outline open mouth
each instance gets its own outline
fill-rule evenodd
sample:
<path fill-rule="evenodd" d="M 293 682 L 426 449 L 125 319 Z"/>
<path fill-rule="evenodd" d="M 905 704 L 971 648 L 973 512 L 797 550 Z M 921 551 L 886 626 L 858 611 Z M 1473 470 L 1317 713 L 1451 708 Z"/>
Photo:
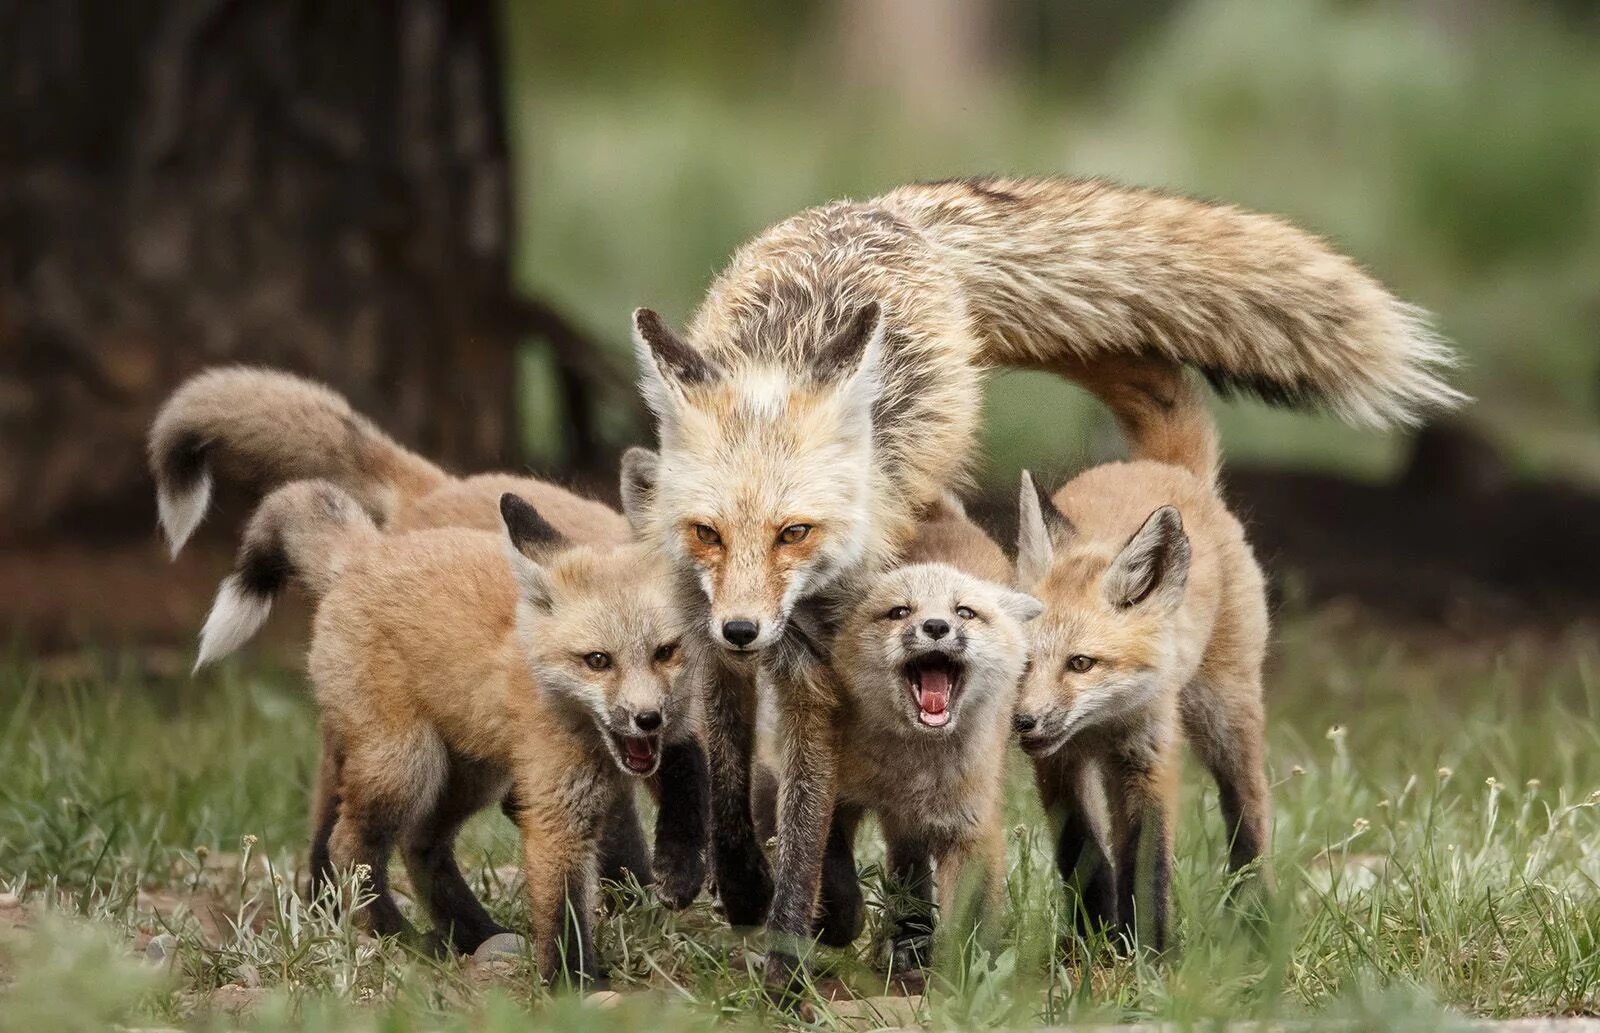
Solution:
<path fill-rule="evenodd" d="M 918 709 L 918 720 L 924 727 L 941 728 L 949 724 L 952 717 L 951 709 L 962 687 L 963 666 L 945 654 L 928 654 L 910 661 L 903 669 L 908 689 Z"/>
<path fill-rule="evenodd" d="M 656 768 L 659 758 L 659 736 L 623 736 L 614 734 L 613 738 L 621 756 L 623 765 L 628 772 L 641 776 L 652 774 Z"/>

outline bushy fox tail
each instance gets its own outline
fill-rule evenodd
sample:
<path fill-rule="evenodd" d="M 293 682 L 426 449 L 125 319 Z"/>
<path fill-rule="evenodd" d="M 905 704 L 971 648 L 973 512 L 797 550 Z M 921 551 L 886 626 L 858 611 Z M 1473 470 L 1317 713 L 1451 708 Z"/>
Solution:
<path fill-rule="evenodd" d="M 262 368 L 226 367 L 204 371 L 183 384 L 166 402 L 152 424 L 148 444 L 149 464 L 156 483 L 159 519 L 174 556 L 197 528 L 210 504 L 214 473 L 265 490 L 291 480 L 322 478 L 340 485 L 380 522 L 391 515 L 400 499 L 425 494 L 448 478 L 442 470 L 398 444 L 350 406 L 343 397 L 323 385 L 290 374 Z"/>
<path fill-rule="evenodd" d="M 1413 425 L 1429 410 L 1452 408 L 1466 399 L 1440 377 L 1454 362 L 1453 352 L 1431 329 L 1425 312 L 1396 298 L 1366 272 L 1318 238 L 1280 219 L 1229 206 L 1094 181 L 996 178 L 910 185 L 887 194 L 880 203 L 920 228 L 941 251 L 964 288 L 984 360 L 991 365 L 1073 372 L 1073 363 L 1116 355 L 1153 355 L 1199 369 L 1219 391 L 1245 390 L 1277 404 L 1324 404 L 1351 423 L 1374 426 Z"/>
<path fill-rule="evenodd" d="M 364 537 L 378 533 L 374 521 L 353 495 L 327 480 L 301 480 L 276 488 L 256 509 L 245 529 L 234 570 L 224 578 L 201 632 L 195 670 L 229 654 L 253 637 L 269 616 L 273 604 L 292 578 L 317 598 L 329 590 L 352 547 Z"/>
<path fill-rule="evenodd" d="M 1127 445 L 1130 459 L 1167 463 L 1187 469 L 1208 484 L 1215 484 L 1220 458 L 1218 435 L 1205 393 L 1195 376 L 1176 364 L 1161 358 L 1111 357 L 1099 360 L 1069 362 L 1059 372 L 1084 386 L 1112 411 Z"/>

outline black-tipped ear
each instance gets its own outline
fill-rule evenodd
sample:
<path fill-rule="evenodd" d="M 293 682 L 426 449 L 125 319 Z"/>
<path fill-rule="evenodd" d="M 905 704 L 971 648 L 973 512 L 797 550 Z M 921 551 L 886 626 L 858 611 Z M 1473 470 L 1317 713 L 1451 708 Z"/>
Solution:
<path fill-rule="evenodd" d="M 818 350 L 811 363 L 811 375 L 816 381 L 827 382 L 839 381 L 853 375 L 864 366 L 864 361 L 881 341 L 885 329 L 881 305 L 874 301 L 862 305 L 846 321 L 844 326 Z"/>
<path fill-rule="evenodd" d="M 1053 558 L 1055 549 L 1070 540 L 1076 530 L 1070 521 L 1057 507 L 1046 491 L 1036 483 L 1029 471 L 1023 470 L 1020 477 L 1017 561 L 1017 581 L 1020 586 L 1027 587 L 1034 585 L 1046 575 Z"/>
<path fill-rule="evenodd" d="M 676 335 L 654 311 L 640 307 L 633 313 L 633 326 L 636 345 L 646 349 L 662 376 L 669 378 L 680 386 L 685 386 L 713 381 L 720 376 L 720 371 L 711 362 Z"/>
<path fill-rule="evenodd" d="M 641 533 L 653 502 L 659 466 L 659 454 L 649 449 L 636 446 L 626 450 L 621 459 L 621 496 L 623 512 L 634 532 Z"/>
<path fill-rule="evenodd" d="M 516 494 L 507 492 L 500 497 L 500 511 L 512 546 L 520 553 L 531 558 L 543 553 L 560 544 L 563 539 L 559 532 L 535 510 L 533 506 Z"/>
<path fill-rule="evenodd" d="M 1149 603 L 1169 610 L 1176 608 L 1183 598 L 1190 564 L 1190 543 L 1184 531 L 1180 513 L 1174 506 L 1166 505 L 1154 511 L 1112 562 L 1105 575 L 1104 588 L 1107 600 L 1120 609 Z"/>

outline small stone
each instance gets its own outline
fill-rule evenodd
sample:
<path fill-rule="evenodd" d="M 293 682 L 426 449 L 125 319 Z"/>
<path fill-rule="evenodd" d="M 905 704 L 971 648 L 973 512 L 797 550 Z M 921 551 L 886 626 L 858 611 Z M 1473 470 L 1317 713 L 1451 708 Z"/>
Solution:
<path fill-rule="evenodd" d="M 494 934 L 486 940 L 473 952 L 472 959 L 474 963 L 481 964 L 496 960 L 504 960 L 505 956 L 519 957 L 528 953 L 528 941 L 521 935 L 508 932 Z"/>
<path fill-rule="evenodd" d="M 145 948 L 145 961 L 150 964 L 157 965 L 169 965 L 176 953 L 178 942 L 176 937 L 170 933 L 163 933 L 151 938 Z"/>
<path fill-rule="evenodd" d="M 582 1000 L 585 1005 L 600 1008 L 614 1008 L 621 1004 L 624 996 L 615 990 L 596 990 L 586 995 Z"/>

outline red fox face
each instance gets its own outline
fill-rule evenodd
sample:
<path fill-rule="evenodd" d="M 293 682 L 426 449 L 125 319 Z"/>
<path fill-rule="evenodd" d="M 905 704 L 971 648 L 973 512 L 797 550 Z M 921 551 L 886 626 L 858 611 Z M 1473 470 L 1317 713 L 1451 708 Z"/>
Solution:
<path fill-rule="evenodd" d="M 655 550 L 633 545 L 606 550 L 575 546 L 549 556 L 555 534 L 524 501 L 509 493 L 501 500 L 508 530 L 509 558 L 519 589 L 518 638 L 539 690 L 589 716 L 598 727 L 608 753 L 627 774 L 644 777 L 653 774 L 659 765 L 661 735 L 675 723 L 686 720 L 689 704 L 686 682 L 681 692 L 677 683 L 685 667 L 681 642 L 684 631 L 672 590 L 670 571 Z"/>
<path fill-rule="evenodd" d="M 709 634 L 714 642 L 736 652 L 763 649 L 781 638 L 795 603 L 862 560 L 872 523 L 868 480 L 872 461 L 872 406 L 878 392 L 877 367 L 884 327 L 876 305 L 867 305 L 855 313 L 816 354 L 806 371 L 797 374 L 772 365 L 749 365 L 727 371 L 671 334 L 652 312 L 636 312 L 635 330 L 645 396 L 659 420 L 661 452 L 652 464 L 643 452 L 632 453 L 624 475 L 624 496 L 631 520 L 701 587 L 709 603 Z"/>
<path fill-rule="evenodd" d="M 840 631 L 834 657 L 858 711 L 888 730 L 926 735 L 948 735 L 999 710 L 1007 720 L 1028 653 L 1023 625 L 1039 615 L 1041 605 L 1030 596 L 978 579 L 945 564 L 913 564 L 875 576 L 860 601 L 853 606 Z"/>
<path fill-rule="evenodd" d="M 1166 692 L 1175 632 L 1173 616 L 1182 602 L 1187 580 L 1189 548 L 1178 511 L 1170 505 L 1155 510 L 1116 553 L 1075 539 L 1075 530 L 1048 499 L 1037 494 L 1025 473 L 1017 566 L 1019 583 L 1032 585 L 1045 610 L 1031 627 L 1032 661 L 1019 698 L 1014 724 L 1025 752 L 1038 756 L 1052 754 L 1081 732 L 1135 718 Z"/>

